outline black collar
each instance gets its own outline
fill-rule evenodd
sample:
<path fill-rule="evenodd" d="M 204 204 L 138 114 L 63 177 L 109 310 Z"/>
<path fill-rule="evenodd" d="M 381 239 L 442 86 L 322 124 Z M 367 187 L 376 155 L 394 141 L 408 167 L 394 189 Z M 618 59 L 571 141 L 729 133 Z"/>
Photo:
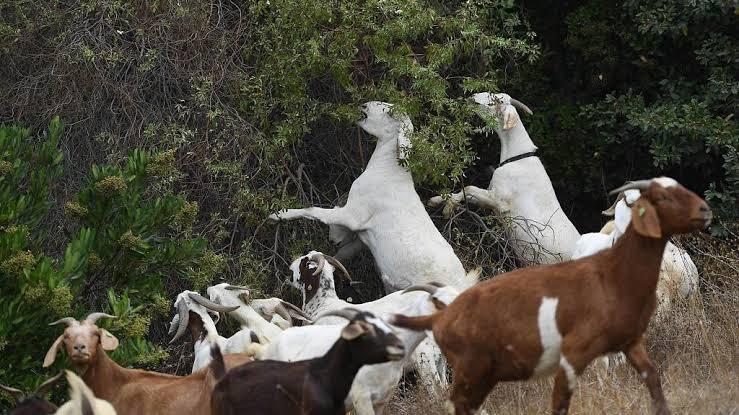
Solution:
<path fill-rule="evenodd" d="M 525 158 L 532 157 L 536 156 L 536 150 L 529 152 L 520 154 L 509 158 L 500 163 L 497 167 L 499 168 L 509 163 L 517 161 Z"/>

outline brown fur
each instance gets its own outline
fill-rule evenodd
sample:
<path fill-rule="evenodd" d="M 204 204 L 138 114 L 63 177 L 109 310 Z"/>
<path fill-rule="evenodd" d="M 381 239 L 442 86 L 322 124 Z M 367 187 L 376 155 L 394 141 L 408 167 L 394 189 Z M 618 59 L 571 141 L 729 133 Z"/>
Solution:
<path fill-rule="evenodd" d="M 94 324 L 82 320 L 78 326 L 69 326 L 60 338 L 75 367 L 97 398 L 109 401 L 120 415 L 151 414 L 166 415 L 193 414 L 210 414 L 210 398 L 215 382 L 209 367 L 190 375 L 183 377 L 142 370 L 123 368 L 108 357 L 100 340 L 103 332 Z M 231 354 L 225 357 L 227 370 L 252 360 L 243 354 Z M 79 355 L 79 348 L 90 350 L 89 357 Z M 49 353 L 56 353 L 56 341 Z M 53 356 L 44 363 L 47 365 L 53 362 Z"/>
<path fill-rule="evenodd" d="M 659 377 L 646 354 L 643 336 L 656 305 L 655 293 L 662 254 L 668 237 L 673 234 L 690 232 L 706 227 L 711 211 L 699 197 L 681 186 L 668 188 L 652 183 L 632 209 L 632 224 L 613 247 L 591 256 L 559 264 L 520 269 L 483 282 L 465 291 L 445 309 L 431 316 L 415 318 L 396 316 L 394 324 L 417 330 L 433 330 L 434 336 L 454 371 L 451 399 L 457 414 L 470 414 L 478 407 L 497 382 L 529 379 L 543 352 L 538 323 L 539 308 L 544 297 L 558 299 L 555 317 L 557 329 L 561 335 L 561 353 L 579 376 L 593 359 L 608 352 L 623 351 L 640 374 L 646 375 L 645 380 L 659 414 L 669 414 L 661 388 Z M 567 414 L 571 394 L 565 370 L 560 366 L 556 373 L 552 404 L 552 413 Z"/>

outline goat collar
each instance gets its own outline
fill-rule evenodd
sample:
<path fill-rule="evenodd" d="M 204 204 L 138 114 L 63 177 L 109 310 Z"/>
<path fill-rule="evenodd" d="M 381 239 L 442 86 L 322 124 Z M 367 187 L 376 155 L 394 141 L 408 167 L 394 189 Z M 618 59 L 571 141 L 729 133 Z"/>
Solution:
<path fill-rule="evenodd" d="M 517 161 L 525 158 L 532 157 L 536 156 L 536 150 L 533 151 L 524 153 L 509 158 L 501 162 L 497 167 L 499 168 L 509 163 Z"/>

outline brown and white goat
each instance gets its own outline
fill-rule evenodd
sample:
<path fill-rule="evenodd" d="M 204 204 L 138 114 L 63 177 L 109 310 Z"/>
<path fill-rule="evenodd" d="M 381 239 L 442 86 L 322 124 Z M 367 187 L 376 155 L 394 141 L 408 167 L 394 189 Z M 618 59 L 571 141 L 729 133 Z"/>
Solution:
<path fill-rule="evenodd" d="M 396 315 L 395 325 L 417 330 L 433 329 L 434 337 L 453 368 L 453 382 L 448 409 L 458 415 L 471 413 L 481 405 L 489 391 L 500 381 L 522 380 L 556 373 L 552 402 L 552 413 L 566 415 L 577 378 L 592 360 L 607 353 L 623 351 L 645 381 L 658 414 L 669 414 L 659 377 L 646 352 L 644 334 L 656 304 L 656 289 L 662 254 L 670 235 L 699 231 L 710 224 L 712 213 L 705 201 L 669 177 L 629 183 L 613 192 L 637 187 L 643 192 L 632 208 L 632 220 L 624 235 L 611 248 L 587 257 L 558 264 L 519 269 L 485 281 L 463 292 L 448 307 L 432 315 L 414 318 Z"/>
<path fill-rule="evenodd" d="M 0 390 L 4 391 L 12 397 L 16 405 L 9 413 L 9 415 L 31 415 L 54 414 L 57 410 L 57 406 L 47 401 L 44 397 L 50 390 L 62 377 L 62 372 L 44 382 L 31 394 L 25 395 L 21 390 L 0 384 Z"/>
<path fill-rule="evenodd" d="M 311 359 L 289 362 L 270 360 L 257 361 L 234 368 L 224 376 L 222 355 L 216 344 L 211 348 L 212 356 L 211 364 L 215 377 L 220 379 L 212 393 L 212 411 L 214 415 L 256 414 L 263 415 L 342 415 L 346 414 L 345 401 L 357 373 L 362 366 L 403 359 L 405 355 L 405 345 L 384 321 L 370 313 L 348 308 L 328 312 L 321 316 L 340 316 L 351 321 L 341 329 L 340 336 L 323 356 Z"/>
<path fill-rule="evenodd" d="M 66 317 L 51 324 L 65 323 L 67 326 L 63 334 L 59 336 L 46 354 L 43 366 L 47 367 L 53 363 L 59 350 L 64 347 L 73 365 L 97 398 L 105 400 L 111 403 L 119 415 L 150 414 L 166 415 L 193 414 L 210 414 L 210 397 L 215 381 L 209 368 L 205 369 L 184 377 L 143 370 L 122 368 L 106 355 L 106 351 L 117 349 L 119 341 L 105 329 L 101 329 L 95 324 L 98 319 L 104 317 L 111 318 L 115 317 L 102 313 L 92 313 L 81 321 Z M 226 356 L 226 367 L 232 367 L 250 361 L 246 355 L 232 354 Z"/>

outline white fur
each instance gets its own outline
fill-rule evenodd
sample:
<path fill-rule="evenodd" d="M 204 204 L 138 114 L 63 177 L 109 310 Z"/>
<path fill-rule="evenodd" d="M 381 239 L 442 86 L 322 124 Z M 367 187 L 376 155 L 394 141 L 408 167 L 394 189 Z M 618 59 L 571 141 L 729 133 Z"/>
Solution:
<path fill-rule="evenodd" d="M 227 306 L 238 306 L 239 308 L 229 314 L 239 322 L 242 328 L 247 328 L 253 331 L 258 337 L 261 343 L 268 343 L 281 335 L 283 329 L 263 317 L 249 305 L 244 302 L 241 297 L 248 296 L 250 291 L 246 290 L 227 290 L 228 283 L 221 283 L 213 286 L 208 287 L 206 291 L 211 301 Z"/>
<path fill-rule="evenodd" d="M 577 376 L 573 368 L 564 355 L 562 355 L 560 361 L 560 365 L 564 371 L 567 378 L 569 391 L 573 391 L 575 389 L 577 382 Z"/>
<path fill-rule="evenodd" d="M 576 242 L 580 235 L 561 208 L 547 173 L 539 158 L 534 156 L 515 161 L 495 169 L 487 190 L 472 186 L 465 187 L 463 192 L 452 194 L 445 210 L 445 215 L 449 215 L 453 206 L 464 199 L 483 208 L 495 210 L 509 220 L 508 231 L 512 246 L 518 258 L 530 264 L 541 263 L 555 263 L 569 259 Z M 507 94 L 478 93 L 472 97 L 481 107 L 483 111 L 487 111 L 498 119 L 496 130 L 501 143 L 500 161 L 502 162 L 512 157 L 536 150 L 535 146 L 520 119 Z M 439 206 L 443 201 L 442 196 L 437 196 L 428 201 L 431 206 Z"/>
<path fill-rule="evenodd" d="M 659 184 L 663 187 L 667 188 L 679 185 L 677 181 L 671 178 L 667 177 L 660 177 L 652 179 L 653 181 L 658 183 Z"/>
<path fill-rule="evenodd" d="M 389 401 L 406 367 L 411 360 L 411 355 L 426 337 L 425 333 L 392 327 L 406 347 L 406 356 L 403 360 L 365 366 L 358 372 L 346 401 L 347 409 L 352 408 L 359 415 L 376 413 L 380 414 Z M 262 349 L 258 356 L 261 359 L 269 359 L 285 361 L 295 361 L 308 359 L 323 355 L 338 338 L 346 320 L 337 317 L 321 318 L 312 326 L 289 328 L 278 338 Z M 335 297 L 334 290 L 325 290 L 326 298 L 332 299 L 316 309 L 315 314 L 306 312 L 312 317 L 327 311 L 343 308 L 347 306 L 371 312 L 379 318 L 388 318 L 397 313 L 412 316 L 428 315 L 437 311 L 432 302 L 428 293 L 416 292 L 405 294 L 395 292 L 374 302 L 354 305 L 343 302 Z M 324 273 L 328 270 L 333 274 L 333 267 L 326 262 L 324 269 Z M 447 292 L 454 289 L 450 287 L 445 287 Z M 333 288 L 333 276 L 329 280 Z M 391 328 L 383 323 L 383 327 Z"/>
<path fill-rule="evenodd" d="M 555 298 L 543 297 L 538 314 L 538 325 L 542 348 L 542 353 L 531 377 L 538 377 L 552 374 L 560 363 L 560 349 L 562 338 L 556 323 L 556 311 L 559 299 Z"/>
<path fill-rule="evenodd" d="M 345 206 L 329 209 L 312 207 L 303 209 L 289 209 L 269 216 L 271 220 L 291 220 L 301 218 L 318 220 L 330 226 L 339 226 L 337 234 L 345 236 L 347 230 L 356 233 L 363 244 L 370 248 L 388 293 L 412 284 L 436 281 L 462 290 L 476 283 L 466 277 L 465 270 L 451 247 L 431 220 L 415 190 L 411 173 L 398 163 L 410 146 L 408 135 L 414 128 L 406 115 L 390 115 L 391 104 L 373 101 L 365 104 L 362 108 L 367 117 L 357 124 L 379 140 L 364 172 L 352 184 Z"/>
<path fill-rule="evenodd" d="M 302 292 L 304 312 L 312 318 L 329 311 L 349 307 L 371 312 L 376 315 L 383 317 L 387 317 L 400 307 L 406 304 L 420 293 L 413 293 L 403 294 L 397 291 L 375 301 L 359 304 L 354 304 L 341 300 L 336 293 L 334 273 L 335 269 L 330 263 L 326 262 L 319 279 L 319 286 L 313 298 L 306 302 L 306 289 L 300 281 L 300 264 L 303 259 L 321 253 L 316 251 L 312 251 L 307 254 L 296 259 L 290 265 L 292 276 L 291 284 Z M 428 384 L 435 383 L 442 385 L 447 385 L 447 368 L 441 351 L 432 339 L 423 339 L 422 345 L 418 346 L 412 356 L 412 360 L 422 380 Z M 433 297 L 445 305 L 451 303 L 460 292 L 452 286 L 444 286 L 439 289 Z M 320 319 L 316 324 L 338 324 L 342 319 L 335 317 Z M 318 265 L 311 260 L 308 264 L 308 269 L 314 269 Z"/>
<path fill-rule="evenodd" d="M 182 291 L 176 298 L 174 305 L 175 311 L 181 301 L 185 302 L 189 310 L 199 315 L 202 321 L 205 332 L 203 337 L 195 341 L 193 347 L 195 356 L 191 373 L 193 373 L 207 366 L 211 361 L 210 351 L 212 342 L 217 342 L 223 354 L 236 353 L 244 353 L 251 343 L 251 329 L 244 328 L 227 338 L 218 334 L 215 323 L 211 317 L 208 309 L 192 300 L 188 295 L 194 291 Z M 179 322 L 179 315 L 176 313 L 171 322 L 171 326 Z"/>
<path fill-rule="evenodd" d="M 56 410 L 55 415 L 78 415 L 82 414 L 82 402 L 83 396 L 89 403 L 95 415 L 117 415 L 114 407 L 107 401 L 95 397 L 94 394 L 79 376 L 68 370 L 66 372 L 67 381 L 70 387 L 70 400 Z"/>

